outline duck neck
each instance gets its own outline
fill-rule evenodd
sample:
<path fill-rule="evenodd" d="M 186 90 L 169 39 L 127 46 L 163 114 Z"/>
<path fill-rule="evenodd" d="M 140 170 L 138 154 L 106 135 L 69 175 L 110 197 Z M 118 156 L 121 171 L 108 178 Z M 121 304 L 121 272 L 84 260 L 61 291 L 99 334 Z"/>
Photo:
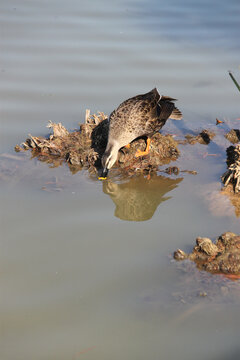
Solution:
<path fill-rule="evenodd" d="M 111 139 L 111 141 L 108 141 L 107 146 L 105 152 L 111 154 L 109 153 L 114 154 L 118 153 L 119 148 L 118 143 L 117 141 Z"/>

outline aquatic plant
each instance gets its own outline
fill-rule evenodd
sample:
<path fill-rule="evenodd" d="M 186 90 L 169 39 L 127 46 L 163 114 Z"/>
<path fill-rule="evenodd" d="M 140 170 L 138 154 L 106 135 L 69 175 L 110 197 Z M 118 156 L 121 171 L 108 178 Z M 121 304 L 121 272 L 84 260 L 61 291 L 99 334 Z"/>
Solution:
<path fill-rule="evenodd" d="M 240 85 L 239 84 L 233 75 L 231 71 L 229 71 L 229 75 L 234 83 L 238 90 L 240 91 Z"/>

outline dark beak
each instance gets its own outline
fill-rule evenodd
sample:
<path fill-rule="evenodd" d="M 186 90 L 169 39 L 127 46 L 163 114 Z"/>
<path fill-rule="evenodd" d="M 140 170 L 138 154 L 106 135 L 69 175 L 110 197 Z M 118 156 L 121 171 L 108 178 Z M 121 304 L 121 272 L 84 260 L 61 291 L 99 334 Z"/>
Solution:
<path fill-rule="evenodd" d="M 105 180 L 107 178 L 108 170 L 107 168 L 104 168 L 99 178 L 97 179 L 101 180 Z"/>

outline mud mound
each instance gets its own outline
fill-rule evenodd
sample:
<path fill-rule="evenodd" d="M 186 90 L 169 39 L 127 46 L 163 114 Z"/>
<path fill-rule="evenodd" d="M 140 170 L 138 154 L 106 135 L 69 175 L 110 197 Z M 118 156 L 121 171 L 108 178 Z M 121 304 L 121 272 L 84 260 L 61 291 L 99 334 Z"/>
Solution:
<path fill-rule="evenodd" d="M 25 142 L 15 148 L 16 151 L 27 150 L 32 150 L 32 157 L 37 157 L 39 160 L 58 166 L 65 161 L 69 164 L 70 169 L 74 172 L 83 167 L 89 170 L 89 172 L 98 174 L 101 164 L 101 158 L 107 144 L 108 132 L 108 120 L 106 115 L 100 112 L 96 115 L 90 115 L 90 111 L 86 110 L 85 123 L 80 125 L 80 129 L 72 132 L 67 131 L 63 125 L 50 122 L 47 127 L 52 129 L 53 133 L 48 138 L 34 136 L 30 135 Z M 137 158 L 135 154 L 137 150 L 144 150 L 146 146 L 146 142 L 143 138 L 139 138 L 131 143 L 129 148 L 123 148 L 119 151 L 118 160 L 114 167 L 117 172 L 126 175 L 130 175 L 136 172 L 148 172 L 153 170 L 157 170 L 160 165 L 166 164 L 173 160 L 176 160 L 180 153 L 176 143 L 171 135 L 163 135 L 157 133 L 151 138 L 150 151 L 147 156 Z"/>
<path fill-rule="evenodd" d="M 187 254 L 183 251 L 179 249 L 174 253 L 174 259 L 179 260 L 189 259 L 195 262 L 197 266 L 200 270 L 205 270 L 212 273 L 221 273 L 233 277 L 240 278 L 240 236 L 230 232 L 227 232 L 218 237 L 218 238 L 215 244 L 208 238 L 204 238 L 198 237 L 196 240 L 196 245 L 193 249 L 192 253 Z"/>

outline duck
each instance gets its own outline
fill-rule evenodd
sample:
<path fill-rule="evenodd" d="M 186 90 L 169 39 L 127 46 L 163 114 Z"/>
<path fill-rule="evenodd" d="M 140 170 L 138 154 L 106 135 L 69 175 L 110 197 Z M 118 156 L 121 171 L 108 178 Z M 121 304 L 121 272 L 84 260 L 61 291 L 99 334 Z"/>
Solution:
<path fill-rule="evenodd" d="M 182 119 L 182 113 L 175 105 L 175 99 L 168 96 L 160 95 L 156 87 L 150 91 L 144 94 L 137 95 L 122 102 L 109 116 L 109 126 L 107 146 L 101 160 L 103 169 L 99 179 L 102 180 L 106 179 L 109 171 L 117 160 L 119 150 L 124 147 L 129 147 L 131 142 L 140 137 L 146 137 L 146 147 L 145 151 L 138 150 L 135 155 L 137 157 L 146 155 L 149 153 L 151 137 L 162 128 L 168 119 L 169 118 L 177 120 Z"/>

